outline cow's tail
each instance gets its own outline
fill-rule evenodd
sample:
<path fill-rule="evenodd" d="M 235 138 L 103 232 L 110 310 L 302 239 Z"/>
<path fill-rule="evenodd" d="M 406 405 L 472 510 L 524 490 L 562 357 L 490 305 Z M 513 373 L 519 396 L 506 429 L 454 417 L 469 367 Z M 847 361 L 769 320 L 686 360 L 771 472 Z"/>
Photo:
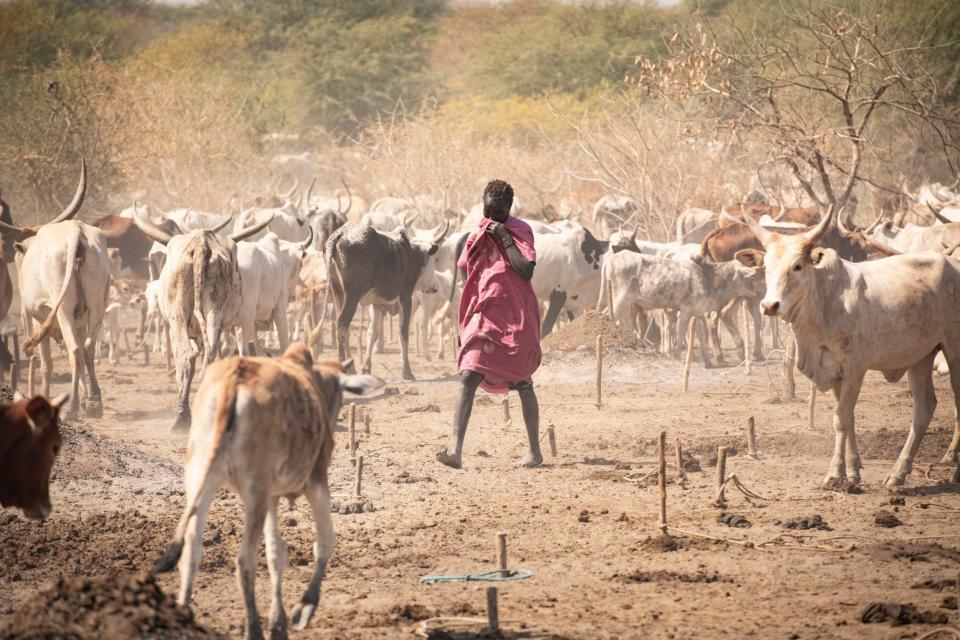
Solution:
<path fill-rule="evenodd" d="M 199 237 L 202 241 L 193 245 L 193 286 L 194 306 L 193 310 L 194 316 L 198 322 L 204 350 L 205 358 L 209 358 L 213 352 L 209 337 L 207 334 L 205 316 L 202 304 L 203 296 L 203 285 L 205 269 L 212 254 L 209 246 L 201 234 Z"/>
<path fill-rule="evenodd" d="M 203 496 L 213 494 L 218 489 L 219 479 L 213 472 L 214 468 L 221 459 L 230 434 L 233 430 L 236 417 L 236 399 L 240 376 L 244 365 L 242 359 L 236 371 L 232 372 L 221 389 L 214 411 L 213 430 L 209 455 L 202 463 L 198 477 L 193 482 L 192 492 L 186 496 L 187 501 L 184 512 L 178 524 L 173 540 L 161 558 L 157 560 L 153 567 L 153 572 L 158 573 L 169 572 L 174 568 L 182 553 L 186 531 L 191 519 L 195 517 Z M 188 465 L 186 472 L 190 474 L 192 465 Z"/>
<path fill-rule="evenodd" d="M 612 314 L 612 300 L 608 294 L 608 287 L 609 277 L 607 272 L 610 261 L 606 260 L 601 264 L 600 273 L 600 290 L 596 310 L 597 313 L 603 313 L 605 303 L 611 310 L 611 316 Z"/>
<path fill-rule="evenodd" d="M 56 302 L 47 317 L 38 329 L 24 344 L 24 349 L 30 349 L 37 345 L 41 340 L 48 336 L 56 319 L 57 313 L 62 304 L 75 273 L 78 269 L 77 261 L 81 240 L 80 228 L 70 228 L 71 235 L 68 239 L 65 271 L 63 283 Z"/>

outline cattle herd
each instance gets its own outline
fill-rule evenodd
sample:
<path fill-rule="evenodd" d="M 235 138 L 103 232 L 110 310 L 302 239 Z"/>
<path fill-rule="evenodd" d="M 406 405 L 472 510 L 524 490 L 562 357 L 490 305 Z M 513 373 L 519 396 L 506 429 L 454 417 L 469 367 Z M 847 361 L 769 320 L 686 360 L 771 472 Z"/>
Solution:
<path fill-rule="evenodd" d="M 50 514 L 49 473 L 61 446 L 57 419 L 103 415 L 103 396 L 95 371 L 103 349 L 113 362 L 127 331 L 134 331 L 136 347 L 163 355 L 174 370 L 178 392 L 172 429 L 189 431 L 185 478 L 186 506 L 167 553 L 156 564 L 157 571 L 181 568 L 180 603 L 188 602 L 199 565 L 203 525 L 218 487 L 228 486 L 242 498 L 246 521 L 237 565 L 249 637 L 261 637 L 253 587 L 260 530 L 265 534 L 272 595 L 270 627 L 278 637 L 287 626 L 279 589 L 287 554 L 277 526 L 277 500 L 285 496 L 306 496 L 316 521 L 315 570 L 291 622 L 302 629 L 314 613 L 334 539 L 327 474 L 343 392 L 363 394 L 383 384 L 371 375 L 373 354 L 382 353 L 388 319 L 398 315 L 403 380 L 415 380 L 409 357 L 411 333 L 424 358 L 455 351 L 457 310 L 462 276 L 454 265 L 483 211 L 479 205 L 457 211 L 430 197 L 384 197 L 368 205 L 345 184 L 332 195 L 298 194 L 299 184 L 255 207 L 229 214 L 180 209 L 161 214 L 137 203 L 120 213 L 85 222 L 77 220 L 87 189 L 87 167 L 82 163 L 75 197 L 60 214 L 38 227 L 19 227 L 9 205 L 0 198 L 4 261 L 0 262 L 0 318 L 15 315 L 25 351 L 39 347 L 42 376 L 38 395 L 0 406 L 0 502 L 37 520 Z M 718 211 L 688 209 L 678 217 L 674 241 L 658 242 L 638 238 L 636 204 L 623 194 L 602 196 L 587 212 L 565 205 L 534 211 L 515 201 L 515 213 L 533 227 L 538 260 L 531 284 L 543 307 L 542 336 L 593 308 L 667 355 L 679 358 L 692 320 L 705 367 L 723 364 L 721 324 L 741 359 L 762 361 L 766 344 L 795 353 L 797 367 L 820 390 L 836 395 L 834 453 L 825 479 L 828 485 L 859 483 L 861 466 L 853 414 L 867 370 L 880 371 L 889 382 L 908 376 L 914 410 L 908 438 L 885 484 L 904 484 L 934 409 L 933 371 L 948 372 L 960 416 L 960 264 L 952 256 L 960 247 L 960 198 L 946 187 L 925 184 L 893 211 L 857 212 L 855 199 L 827 209 L 768 204 L 755 193 Z M 61 344 L 69 362 L 70 392 L 48 400 L 53 372 L 51 339 Z M 352 370 L 350 328 L 358 323 L 366 330 L 359 376 Z M 960 418 L 943 462 L 957 464 Z M 337 362 L 319 360 L 326 335 L 337 347 Z M 135 328 L 121 326 L 121 309 L 140 319 Z M 191 389 L 199 359 L 201 382 L 191 402 Z M 874 221 L 861 227 L 853 222 L 862 213 Z"/>

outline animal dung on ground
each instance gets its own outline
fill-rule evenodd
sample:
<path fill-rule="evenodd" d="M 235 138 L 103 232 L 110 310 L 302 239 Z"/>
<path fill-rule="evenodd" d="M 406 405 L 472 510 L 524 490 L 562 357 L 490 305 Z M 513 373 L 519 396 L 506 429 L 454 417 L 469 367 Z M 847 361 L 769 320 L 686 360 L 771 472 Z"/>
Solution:
<path fill-rule="evenodd" d="M 421 405 L 407 409 L 407 413 L 418 413 L 427 412 L 440 413 L 441 409 L 438 404 L 432 403 Z"/>
<path fill-rule="evenodd" d="M 773 524 L 780 525 L 786 529 L 803 530 L 814 530 L 833 531 L 818 513 L 808 516 L 800 516 L 784 521 L 775 520 Z"/>
<path fill-rule="evenodd" d="M 369 499 L 363 498 L 352 498 L 341 502 L 337 501 L 332 502 L 331 507 L 331 512 L 341 515 L 345 515 L 365 513 L 370 513 L 376 511 L 375 507 Z"/>
<path fill-rule="evenodd" d="M 740 515 L 729 513 L 722 513 L 717 517 L 717 522 L 730 527 L 739 528 L 748 528 L 752 526 L 751 522 L 744 517 Z"/>
<path fill-rule="evenodd" d="M 867 605 L 861 615 L 861 622 L 867 624 L 888 622 L 893 626 L 913 624 L 944 624 L 948 622 L 946 613 L 921 611 L 913 604 L 907 604 L 872 602 Z"/>
<path fill-rule="evenodd" d="M 877 526 L 888 528 L 893 528 L 905 524 L 895 516 L 893 512 L 886 510 L 878 510 L 874 515 L 874 521 Z"/>
<path fill-rule="evenodd" d="M 593 310 L 588 310 L 543 339 L 541 344 L 544 350 L 561 351 L 573 351 L 595 347 L 596 336 L 602 336 L 604 345 L 608 349 L 636 349 L 642 347 L 642 341 L 630 332 L 623 329 L 608 317 Z"/>

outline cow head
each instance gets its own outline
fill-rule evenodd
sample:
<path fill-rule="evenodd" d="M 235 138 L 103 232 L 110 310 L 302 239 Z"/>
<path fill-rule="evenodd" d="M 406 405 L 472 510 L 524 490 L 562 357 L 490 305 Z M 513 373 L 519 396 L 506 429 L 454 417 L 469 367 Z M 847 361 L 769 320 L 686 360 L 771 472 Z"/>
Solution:
<path fill-rule="evenodd" d="M 44 520 L 50 513 L 49 481 L 51 469 L 62 445 L 57 419 L 60 409 L 70 399 L 66 393 L 49 401 L 40 395 L 28 400 L 20 400 L 3 407 L 0 416 L 3 429 L 18 429 L 21 433 L 8 450 L 0 472 L 0 504 L 5 507 L 19 507 L 28 519 Z"/>
<path fill-rule="evenodd" d="M 749 216 L 745 216 L 745 221 L 765 250 L 763 262 L 765 268 L 766 294 L 761 303 L 761 308 L 766 315 L 774 316 L 783 315 L 789 318 L 798 302 L 805 296 L 810 287 L 814 286 L 814 270 L 818 268 L 826 253 L 833 251 L 818 246 L 818 243 L 833 221 L 833 208 L 827 214 L 823 215 L 820 223 L 805 233 L 793 235 L 783 235 L 764 228 Z"/>

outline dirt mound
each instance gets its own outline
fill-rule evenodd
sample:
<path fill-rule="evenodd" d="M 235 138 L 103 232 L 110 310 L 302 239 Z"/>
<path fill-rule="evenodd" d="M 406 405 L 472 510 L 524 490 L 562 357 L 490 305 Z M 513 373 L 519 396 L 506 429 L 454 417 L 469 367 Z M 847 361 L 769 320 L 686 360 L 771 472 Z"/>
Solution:
<path fill-rule="evenodd" d="M 163 593 L 151 574 L 139 573 L 116 576 L 86 577 L 61 579 L 51 588 L 30 599 L 25 606 L 15 613 L 0 632 L 1 638 L 69 638 L 79 640 L 89 638 L 135 638 L 204 639 L 221 637 L 197 625 L 189 608 L 177 606 L 172 598 Z"/>
<path fill-rule="evenodd" d="M 585 348 L 594 349 L 597 335 L 602 335 L 605 348 L 621 349 L 626 348 L 641 348 L 643 343 L 630 332 L 620 328 L 608 317 L 593 310 L 589 310 L 542 340 L 542 348 L 559 351 L 571 351 Z"/>
<path fill-rule="evenodd" d="M 63 422 L 60 427 L 63 445 L 52 471 L 52 480 L 101 480 L 104 476 L 116 478 L 122 477 L 149 478 L 155 481 L 163 480 L 176 482 L 180 479 L 182 472 L 180 465 L 166 458 L 148 454 L 136 448 L 95 435 L 78 426 Z"/>

